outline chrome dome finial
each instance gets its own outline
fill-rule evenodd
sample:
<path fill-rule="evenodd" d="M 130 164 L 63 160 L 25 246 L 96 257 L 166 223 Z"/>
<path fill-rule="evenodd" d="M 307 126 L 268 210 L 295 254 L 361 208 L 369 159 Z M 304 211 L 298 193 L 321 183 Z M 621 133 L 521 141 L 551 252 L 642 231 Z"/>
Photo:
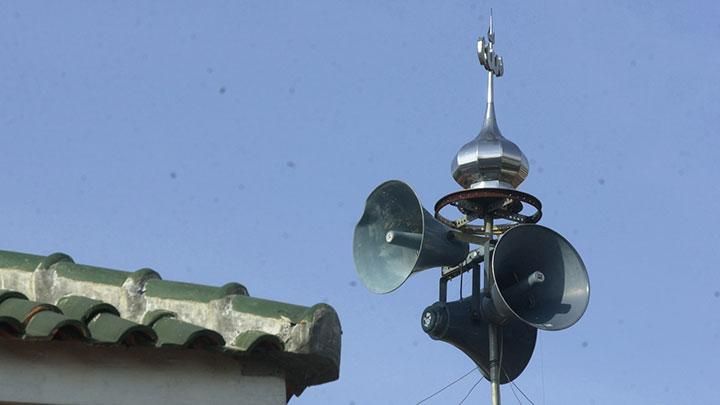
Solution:
<path fill-rule="evenodd" d="M 520 149 L 512 142 L 503 137 L 497 124 L 494 106 L 494 76 L 501 77 L 504 72 L 504 64 L 502 58 L 494 52 L 495 37 L 494 24 L 491 10 L 490 21 L 487 38 L 481 37 L 477 43 L 477 50 L 479 61 L 488 72 L 487 102 L 483 125 L 479 135 L 472 141 L 462 147 L 453 161 L 451 169 L 453 177 L 463 188 L 498 188 L 511 189 L 515 188 L 528 176 L 529 166 L 527 159 Z"/>

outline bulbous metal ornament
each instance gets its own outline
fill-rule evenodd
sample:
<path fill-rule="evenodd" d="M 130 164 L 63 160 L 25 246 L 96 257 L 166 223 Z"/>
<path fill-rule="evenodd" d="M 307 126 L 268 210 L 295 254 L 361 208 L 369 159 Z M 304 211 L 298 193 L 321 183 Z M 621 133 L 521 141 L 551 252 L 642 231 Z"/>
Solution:
<path fill-rule="evenodd" d="M 516 189 L 529 174 L 529 166 L 527 158 L 516 144 L 502 136 L 496 121 L 493 102 L 488 102 L 484 124 L 478 136 L 460 149 L 453 160 L 451 169 L 453 177 L 459 185 L 466 189 L 489 188 Z"/>
<path fill-rule="evenodd" d="M 456 182 L 466 189 L 492 188 L 499 189 L 516 189 L 529 174 L 529 167 L 528 160 L 516 144 L 504 138 L 497 124 L 494 106 L 494 85 L 493 80 L 495 76 L 500 77 L 504 72 L 504 66 L 502 58 L 496 54 L 493 48 L 495 37 L 491 19 L 491 23 L 488 33 L 488 40 L 481 37 L 478 41 L 478 59 L 488 72 L 488 81 L 487 102 L 483 125 L 477 137 L 462 147 L 455 156 L 451 166 L 451 173 Z"/>

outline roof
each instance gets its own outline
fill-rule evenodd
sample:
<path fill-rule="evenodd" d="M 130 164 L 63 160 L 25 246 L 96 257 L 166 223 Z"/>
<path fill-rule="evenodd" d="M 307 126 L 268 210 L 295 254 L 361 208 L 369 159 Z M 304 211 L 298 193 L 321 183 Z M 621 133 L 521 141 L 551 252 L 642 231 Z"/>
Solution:
<path fill-rule="evenodd" d="M 26 340 L 76 340 L 95 345 L 113 345 L 171 347 L 184 349 L 220 351 L 230 356 L 261 358 L 279 365 L 285 372 L 289 399 L 292 394 L 299 395 L 305 387 L 335 380 L 339 377 L 340 341 L 341 330 L 338 316 L 332 307 L 323 303 L 307 307 L 250 297 L 246 288 L 239 283 L 229 283 L 219 287 L 162 280 L 157 272 L 147 268 L 129 272 L 78 264 L 69 256 L 63 253 L 41 256 L 0 250 L 0 340 L 18 338 Z"/>

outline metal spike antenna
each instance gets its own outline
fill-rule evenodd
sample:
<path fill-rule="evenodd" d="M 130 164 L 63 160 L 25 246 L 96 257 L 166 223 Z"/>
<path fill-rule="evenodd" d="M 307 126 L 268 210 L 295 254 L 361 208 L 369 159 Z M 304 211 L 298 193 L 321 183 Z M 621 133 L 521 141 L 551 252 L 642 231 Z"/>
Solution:
<path fill-rule="evenodd" d="M 481 63 L 488 71 L 487 101 L 488 107 L 486 111 L 484 127 L 492 121 L 496 129 L 497 127 L 494 109 L 494 77 L 496 74 L 499 78 L 504 72 L 502 58 L 503 57 L 497 56 L 498 62 L 499 60 L 498 68 L 494 70 L 488 66 L 488 55 L 494 54 L 495 35 L 492 10 L 490 8 L 490 17 L 488 31 L 488 37 L 487 44 L 484 45 L 483 37 L 478 43 L 478 56 Z M 485 50 L 485 45 L 488 47 Z"/>
<path fill-rule="evenodd" d="M 494 34 L 493 15 L 492 8 L 490 8 L 490 16 L 488 32 L 488 40 L 494 44 L 495 40 Z"/>
<path fill-rule="evenodd" d="M 503 75 L 504 71 L 503 59 L 494 52 L 495 35 L 492 10 L 491 8 L 489 24 L 487 35 L 487 41 L 483 38 L 478 39 L 477 49 L 479 61 L 486 68 L 488 77 L 487 86 L 487 102 L 482 131 L 488 139 L 497 139 L 502 137 L 497 123 L 494 106 L 494 76 L 499 77 Z"/>

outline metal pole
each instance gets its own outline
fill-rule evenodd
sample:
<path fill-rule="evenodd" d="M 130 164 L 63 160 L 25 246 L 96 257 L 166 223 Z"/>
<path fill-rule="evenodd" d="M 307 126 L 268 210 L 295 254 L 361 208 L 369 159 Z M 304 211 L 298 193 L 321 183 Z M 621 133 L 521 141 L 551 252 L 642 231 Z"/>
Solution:
<path fill-rule="evenodd" d="M 488 328 L 489 338 L 490 375 L 491 379 L 491 401 L 492 405 L 500 405 L 500 389 L 499 358 L 498 331 L 499 327 L 494 324 L 490 323 Z"/>
<path fill-rule="evenodd" d="M 489 351 L 490 374 L 491 392 L 491 405 L 500 405 L 500 366 L 499 361 L 500 357 L 498 336 L 501 331 L 494 323 L 490 322 L 488 325 Z M 491 261 L 488 254 L 490 250 L 486 251 L 485 267 L 485 288 L 488 295 L 494 283 L 491 266 Z M 485 233 L 488 238 L 493 239 L 493 216 L 487 216 L 484 220 Z"/>

